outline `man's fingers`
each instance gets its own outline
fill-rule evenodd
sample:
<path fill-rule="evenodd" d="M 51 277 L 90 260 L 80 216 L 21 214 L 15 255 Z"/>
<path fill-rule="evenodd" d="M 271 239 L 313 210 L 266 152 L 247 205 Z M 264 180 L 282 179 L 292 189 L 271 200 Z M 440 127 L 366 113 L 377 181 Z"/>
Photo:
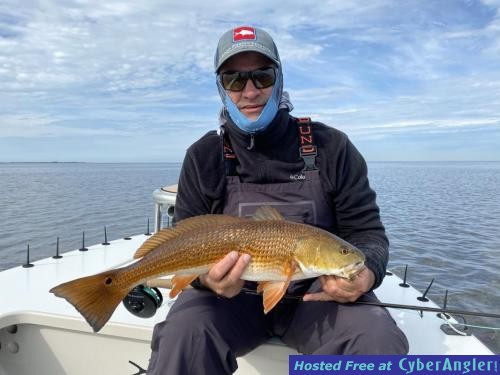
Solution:
<path fill-rule="evenodd" d="M 233 267 L 240 257 L 236 251 L 232 251 L 227 254 L 224 258 L 213 266 L 208 273 L 209 278 L 213 281 L 219 281 L 223 279 L 226 275 Z"/>
<path fill-rule="evenodd" d="M 246 254 L 244 254 L 239 257 L 237 261 L 229 272 L 226 277 L 227 283 L 232 284 L 238 282 L 241 278 L 250 261 L 250 255 Z"/>
<path fill-rule="evenodd" d="M 223 259 L 213 266 L 209 272 L 204 275 L 200 275 L 200 281 L 206 286 L 213 290 L 217 294 L 229 298 L 233 297 L 240 292 L 244 282 L 241 277 L 250 261 L 250 256 L 246 254 L 239 256 L 238 252 L 232 251 L 226 255 Z"/>
<path fill-rule="evenodd" d="M 332 297 L 331 297 L 324 292 L 321 292 L 317 293 L 305 294 L 303 297 L 303 301 L 324 301 L 333 300 Z"/>
<path fill-rule="evenodd" d="M 304 301 L 334 301 L 340 303 L 354 302 L 357 299 L 352 296 L 347 294 L 340 294 L 333 296 L 330 295 L 324 292 L 320 292 L 318 293 L 313 293 L 304 295 L 303 300 Z"/>
<path fill-rule="evenodd" d="M 321 276 L 320 280 L 323 291 L 322 292 L 306 294 L 303 299 L 305 301 L 335 301 L 340 303 L 353 302 L 359 297 L 359 293 L 354 289 L 349 280 L 344 279 L 339 277 L 331 276 Z"/>
<path fill-rule="evenodd" d="M 321 276 L 321 281 L 323 289 L 326 293 L 331 294 L 344 294 L 343 297 L 347 294 L 356 293 L 358 288 L 355 282 L 343 278 L 332 276 Z"/>

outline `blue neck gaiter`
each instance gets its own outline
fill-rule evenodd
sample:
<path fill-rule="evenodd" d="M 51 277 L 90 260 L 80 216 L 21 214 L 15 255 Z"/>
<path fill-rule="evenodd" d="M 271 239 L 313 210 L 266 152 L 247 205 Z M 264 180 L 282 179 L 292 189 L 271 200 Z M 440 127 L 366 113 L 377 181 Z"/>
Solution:
<path fill-rule="evenodd" d="M 282 74 L 281 69 L 279 69 L 271 95 L 258 118 L 254 121 L 249 120 L 244 114 L 243 115 L 225 91 L 219 78 L 217 78 L 217 84 L 222 101 L 229 114 L 229 115 L 236 126 L 243 131 L 250 134 L 254 134 L 264 130 L 272 121 L 277 114 L 282 93 Z"/>

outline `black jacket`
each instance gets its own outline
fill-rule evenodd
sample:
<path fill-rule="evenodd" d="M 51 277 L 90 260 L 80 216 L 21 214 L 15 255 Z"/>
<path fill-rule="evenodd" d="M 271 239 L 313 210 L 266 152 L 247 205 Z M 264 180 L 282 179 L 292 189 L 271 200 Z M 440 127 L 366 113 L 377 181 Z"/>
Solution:
<path fill-rule="evenodd" d="M 323 188 L 330 200 L 336 220 L 336 235 L 355 245 L 366 254 L 366 266 L 374 272 L 376 279 L 374 288 L 379 286 L 384 276 L 388 260 L 388 241 L 379 214 L 375 192 L 370 188 L 367 176 L 367 167 L 363 158 L 344 133 L 318 122 L 312 122 L 314 141 L 318 149 L 316 164 L 319 168 Z M 286 110 L 281 110 L 267 129 L 254 137 L 254 147 L 248 151 L 251 136 L 241 131 L 229 120 L 225 127 L 238 161 L 236 171 L 242 182 L 263 184 L 270 183 L 293 182 L 289 176 L 300 174 L 304 164 L 298 153 L 299 145 L 296 121 Z M 175 210 L 175 221 L 181 220 L 192 216 L 210 213 L 221 213 L 224 205 L 225 175 L 221 138 L 215 131 L 211 131 L 188 148 L 181 171 Z"/>

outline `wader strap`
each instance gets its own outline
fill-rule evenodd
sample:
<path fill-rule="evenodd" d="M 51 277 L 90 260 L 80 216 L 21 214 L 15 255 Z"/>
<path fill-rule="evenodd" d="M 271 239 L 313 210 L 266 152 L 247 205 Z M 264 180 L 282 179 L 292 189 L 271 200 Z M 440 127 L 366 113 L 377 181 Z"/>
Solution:
<path fill-rule="evenodd" d="M 225 130 L 224 126 L 220 126 L 220 134 L 222 146 L 222 150 L 226 176 L 232 176 L 236 175 L 236 167 L 237 161 L 236 156 L 232 148 L 229 140 L 227 135 L 225 134 Z"/>
<path fill-rule="evenodd" d="M 305 117 L 303 118 L 297 118 L 298 127 L 299 145 L 299 152 L 300 156 L 304 161 L 304 166 L 303 171 L 317 170 L 318 169 L 315 163 L 317 154 L 317 148 L 314 144 L 313 134 L 311 122 L 311 118 Z"/>

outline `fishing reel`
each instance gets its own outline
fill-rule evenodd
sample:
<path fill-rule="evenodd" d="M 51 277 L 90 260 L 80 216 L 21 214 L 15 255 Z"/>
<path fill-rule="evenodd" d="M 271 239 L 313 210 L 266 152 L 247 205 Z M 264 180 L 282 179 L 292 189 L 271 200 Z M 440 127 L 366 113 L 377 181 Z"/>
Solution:
<path fill-rule="evenodd" d="M 149 318 L 155 315 L 156 311 L 161 305 L 163 301 L 163 297 L 159 289 L 155 287 L 149 287 L 144 285 L 140 285 L 133 288 L 122 301 L 127 310 L 134 315 L 143 318 Z"/>

